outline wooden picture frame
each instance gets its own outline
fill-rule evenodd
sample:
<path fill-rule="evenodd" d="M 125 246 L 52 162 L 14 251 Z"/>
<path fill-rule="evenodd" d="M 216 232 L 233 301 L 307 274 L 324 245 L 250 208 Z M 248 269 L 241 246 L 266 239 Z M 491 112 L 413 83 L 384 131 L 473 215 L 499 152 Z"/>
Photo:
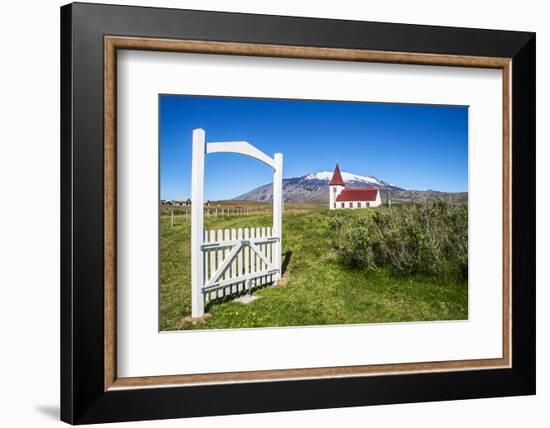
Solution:
<path fill-rule="evenodd" d="M 71 4 L 61 8 L 61 98 L 62 160 L 61 354 L 62 420 L 73 424 L 240 413 L 528 394 L 535 393 L 535 34 L 529 33 L 360 22 L 86 4 Z M 116 369 L 116 49 L 121 49 L 296 58 L 490 68 L 502 69 L 503 77 L 503 326 L 503 358 L 492 359 L 240 372 L 209 374 L 118 378 Z"/>

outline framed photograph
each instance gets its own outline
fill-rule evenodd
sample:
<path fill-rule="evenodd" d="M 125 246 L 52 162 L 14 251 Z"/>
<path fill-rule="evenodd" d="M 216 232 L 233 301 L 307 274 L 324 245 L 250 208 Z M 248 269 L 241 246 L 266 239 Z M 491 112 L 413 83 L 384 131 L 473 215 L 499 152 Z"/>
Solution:
<path fill-rule="evenodd" d="M 75 3 L 61 7 L 61 153 L 62 159 L 61 420 L 75 424 L 535 394 L 535 35 L 531 33 Z"/>

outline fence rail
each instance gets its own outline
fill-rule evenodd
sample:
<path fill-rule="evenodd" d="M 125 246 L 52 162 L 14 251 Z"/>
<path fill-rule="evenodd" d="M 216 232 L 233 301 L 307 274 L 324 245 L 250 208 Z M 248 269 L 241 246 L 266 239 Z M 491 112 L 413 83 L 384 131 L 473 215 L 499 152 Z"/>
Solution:
<path fill-rule="evenodd" d="M 272 227 L 263 227 L 259 228 L 247 228 L 216 230 L 205 230 L 203 242 L 201 248 L 203 255 L 203 284 L 202 291 L 206 303 L 231 295 L 247 292 L 257 287 L 269 285 L 275 282 L 279 273 L 275 263 L 276 246 L 279 245 L 279 239 L 272 235 Z"/>
<path fill-rule="evenodd" d="M 206 209 L 206 207 L 203 213 L 205 217 L 217 217 L 240 216 L 247 216 L 263 214 L 272 214 L 272 209 L 256 208 L 216 208 Z M 190 222 L 191 218 L 191 210 L 170 210 L 169 213 L 165 213 L 164 215 L 169 215 L 171 220 L 171 225 L 172 227 L 178 224 Z M 177 221 L 181 219 L 181 223 Z"/>

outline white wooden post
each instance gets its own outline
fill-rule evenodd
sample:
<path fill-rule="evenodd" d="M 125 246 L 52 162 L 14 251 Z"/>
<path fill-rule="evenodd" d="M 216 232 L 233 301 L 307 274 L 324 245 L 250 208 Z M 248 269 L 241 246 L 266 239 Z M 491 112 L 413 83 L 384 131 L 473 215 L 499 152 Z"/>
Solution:
<path fill-rule="evenodd" d="M 201 317 L 204 313 L 204 297 L 202 292 L 203 280 L 203 256 L 201 246 L 203 242 L 204 188 L 204 163 L 206 150 L 205 137 L 205 132 L 202 128 L 193 130 L 192 149 L 192 176 L 191 185 L 192 193 L 191 221 L 192 225 L 191 230 L 191 255 L 192 277 L 192 317 Z"/>
<path fill-rule="evenodd" d="M 280 270 L 276 276 L 276 280 L 280 279 L 282 274 L 281 254 L 282 250 L 282 202 L 283 204 L 282 195 L 283 165 L 283 155 L 277 152 L 274 156 L 275 166 L 274 164 L 273 185 L 273 235 L 279 238 L 275 246 L 275 251 L 274 256 L 275 266 Z"/>

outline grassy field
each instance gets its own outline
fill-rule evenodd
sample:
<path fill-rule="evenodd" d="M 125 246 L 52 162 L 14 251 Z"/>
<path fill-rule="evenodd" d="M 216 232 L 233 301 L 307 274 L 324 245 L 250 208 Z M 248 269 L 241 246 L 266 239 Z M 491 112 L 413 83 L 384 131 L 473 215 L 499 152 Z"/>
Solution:
<path fill-rule="evenodd" d="M 180 217 L 175 226 L 171 227 L 170 209 L 162 209 L 160 233 L 160 291 L 161 295 L 160 328 L 164 330 L 292 326 L 467 319 L 467 279 L 437 277 L 417 274 L 406 276 L 396 275 L 384 269 L 373 271 L 347 267 L 341 263 L 333 249 L 328 220 L 330 212 L 319 205 L 286 204 L 283 219 L 283 278 L 277 287 L 260 289 L 255 292 L 260 298 L 247 305 L 231 301 L 213 304 L 208 310 L 208 316 L 202 321 L 192 321 L 189 317 L 191 311 L 190 262 L 190 223 L 184 216 Z M 272 218 L 267 214 L 243 216 L 205 217 L 205 228 L 226 228 L 271 226 Z M 357 216 L 370 215 L 368 209 L 353 212 Z"/>

